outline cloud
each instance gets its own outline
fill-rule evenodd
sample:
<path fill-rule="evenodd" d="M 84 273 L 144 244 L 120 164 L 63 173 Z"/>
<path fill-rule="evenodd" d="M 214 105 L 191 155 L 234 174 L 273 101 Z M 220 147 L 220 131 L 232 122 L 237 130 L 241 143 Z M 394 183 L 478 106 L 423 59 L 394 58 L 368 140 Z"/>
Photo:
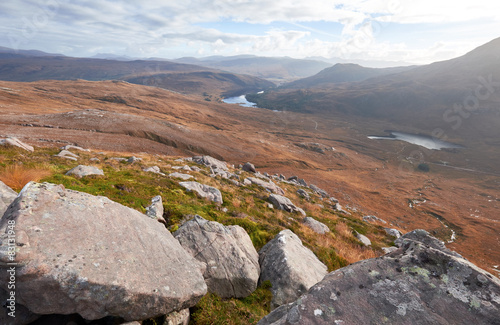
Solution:
<path fill-rule="evenodd" d="M 417 24 L 431 24 L 438 31 L 450 23 L 467 23 L 474 32 L 485 26 L 495 26 L 499 19 L 500 3 L 482 0 L 472 2 L 423 0 L 353 0 L 349 1 L 321 0 L 173 0 L 165 1 L 149 0 L 19 0 L 0 2 L 0 45 L 17 48 L 35 48 L 52 52 L 62 51 L 69 55 L 92 55 L 97 51 L 131 55 L 170 57 L 211 53 L 252 52 L 258 55 L 282 55 L 303 56 L 324 55 L 349 57 L 385 53 L 403 56 L 401 44 L 405 45 L 411 55 L 418 53 L 411 46 L 412 39 L 402 42 L 379 39 L 381 34 L 390 34 L 389 27 Z M 342 27 L 339 32 L 322 31 L 313 26 L 319 22 L 337 23 Z M 471 43 L 472 34 L 459 45 L 449 46 L 461 36 L 444 33 L 440 36 L 447 41 L 448 47 L 461 48 L 466 42 Z M 475 45 L 493 38 L 496 28 L 489 28 L 487 32 L 477 33 Z M 243 30 L 233 31 L 227 29 L 227 22 L 240 25 Z M 386 50 L 392 46 L 399 51 Z M 427 42 L 428 49 L 434 42 Z"/>

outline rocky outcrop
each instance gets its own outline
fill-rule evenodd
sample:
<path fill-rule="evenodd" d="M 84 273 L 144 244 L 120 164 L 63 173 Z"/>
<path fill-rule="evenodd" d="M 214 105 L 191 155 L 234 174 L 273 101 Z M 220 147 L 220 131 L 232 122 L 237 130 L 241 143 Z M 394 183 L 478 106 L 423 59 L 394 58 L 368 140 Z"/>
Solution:
<path fill-rule="evenodd" d="M 253 184 L 255 184 L 262 187 L 271 192 L 275 194 L 282 195 L 284 195 L 284 191 L 280 187 L 270 180 L 267 181 L 259 178 L 251 177 L 249 177 L 245 179 L 244 184 L 248 184 L 248 180 L 249 181 Z"/>
<path fill-rule="evenodd" d="M 500 280 L 445 248 L 441 242 L 430 236 L 427 232 L 421 230 L 407 234 L 398 239 L 401 248 L 384 256 L 359 262 L 332 272 L 294 303 L 280 307 L 260 321 L 259 325 L 276 324 L 438 324 L 500 324 Z"/>
<path fill-rule="evenodd" d="M 179 178 L 185 180 L 187 180 L 193 178 L 193 176 L 188 174 L 178 173 L 179 172 L 176 172 L 169 174 L 169 177 L 175 178 Z"/>
<path fill-rule="evenodd" d="M 57 154 L 53 156 L 63 158 L 75 161 L 79 160 L 78 159 L 78 155 L 75 154 L 67 150 L 62 150 Z"/>
<path fill-rule="evenodd" d="M 160 168 L 157 166 L 153 166 L 145 168 L 142 170 L 145 172 L 150 172 L 155 173 L 160 175 L 165 176 L 165 174 L 161 172 Z"/>
<path fill-rule="evenodd" d="M 258 254 L 255 249 L 250 238 L 244 229 L 239 226 L 224 226 L 218 222 L 208 221 L 198 215 L 181 226 L 174 234 L 186 251 L 199 260 L 207 265 L 204 275 L 209 291 L 214 293 L 224 298 L 233 297 L 245 297 L 249 295 L 256 289 L 260 271 Z"/>
<path fill-rule="evenodd" d="M 324 190 L 320 188 L 313 184 L 310 184 L 309 187 L 312 190 L 316 193 L 318 194 L 324 198 L 328 198 L 329 196 L 329 194 Z"/>
<path fill-rule="evenodd" d="M 242 170 L 253 173 L 256 173 L 256 169 L 254 165 L 252 163 L 248 162 L 246 163 L 242 166 Z"/>
<path fill-rule="evenodd" d="M 13 146 L 18 147 L 27 151 L 34 152 L 34 147 L 27 144 L 19 140 L 18 138 L 14 137 L 9 137 L 5 139 L 0 139 L 0 145 L 9 145 Z"/>
<path fill-rule="evenodd" d="M 86 149 L 78 146 L 71 145 L 67 145 L 62 147 L 59 149 L 64 150 L 75 150 L 87 152 L 90 152 L 90 149 Z"/>
<path fill-rule="evenodd" d="M 392 228 L 384 228 L 385 232 L 389 235 L 397 238 L 400 238 L 402 235 L 400 231 L 396 229 Z"/>
<path fill-rule="evenodd" d="M 192 156 L 192 161 L 199 164 L 209 167 L 213 169 L 220 169 L 226 171 L 228 170 L 227 164 L 224 162 L 210 156 L 194 156 L 193 158 Z"/>
<path fill-rule="evenodd" d="M 7 209 L 7 208 L 14 200 L 17 196 L 18 195 L 16 192 L 6 185 L 1 181 L 0 182 L 0 218 L 4 214 Z"/>
<path fill-rule="evenodd" d="M 298 189 L 297 192 L 298 195 L 309 201 L 310 199 L 310 195 L 303 189 Z"/>
<path fill-rule="evenodd" d="M 271 304 L 273 308 L 294 301 L 308 290 L 312 286 L 323 279 L 327 272 L 327 267 L 315 256 L 313 252 L 304 246 L 299 238 L 291 231 L 287 229 L 282 231 L 262 248 L 259 253 L 259 260 L 261 267 L 260 283 L 269 280 L 272 285 L 271 289 L 273 296 Z"/>
<path fill-rule="evenodd" d="M 189 191 L 193 191 L 197 193 L 200 197 L 207 198 L 207 199 L 216 203 L 222 204 L 223 200 L 221 192 L 217 189 L 213 187 L 193 181 L 188 181 L 190 182 L 181 182 L 178 184 L 185 188 Z"/>
<path fill-rule="evenodd" d="M 46 183 L 40 184 L 31 182 L 27 184 L 16 199 L 9 207 L 0 222 L 0 262 L 13 262 L 12 247 L 16 248 L 16 301 L 36 314 L 70 314 L 77 313 L 89 320 L 98 319 L 109 315 L 123 318 L 128 321 L 145 319 L 194 306 L 206 292 L 206 285 L 198 266 L 198 262 L 190 256 L 161 224 L 136 211 L 105 198 L 66 189 L 62 186 Z M 0 266 L 0 287 L 6 287 L 7 265 Z M 9 239 L 8 230 L 15 230 L 15 247 Z"/>
<path fill-rule="evenodd" d="M 363 221 L 371 223 L 376 222 L 380 222 L 385 224 L 387 223 L 386 221 L 382 219 L 372 215 L 367 215 L 369 216 L 363 216 Z"/>
<path fill-rule="evenodd" d="M 151 218 L 156 220 L 165 221 L 163 217 L 164 209 L 162 199 L 163 198 L 159 195 L 152 198 L 150 206 L 146 207 L 146 215 Z"/>
<path fill-rule="evenodd" d="M 303 209 L 297 207 L 287 198 L 283 196 L 275 194 L 271 194 L 268 199 L 273 205 L 276 209 L 284 210 L 288 212 L 297 212 L 305 216 L 306 214 Z"/>
<path fill-rule="evenodd" d="M 321 222 L 314 219 L 310 217 L 306 217 L 303 221 L 305 225 L 318 234 L 322 234 L 329 233 L 330 231 L 329 227 L 324 224 Z"/>
<path fill-rule="evenodd" d="M 73 176 L 77 178 L 80 178 L 93 175 L 102 176 L 104 176 L 104 172 L 100 169 L 96 167 L 92 166 L 78 165 L 79 166 L 75 167 L 67 172 L 66 175 Z"/>

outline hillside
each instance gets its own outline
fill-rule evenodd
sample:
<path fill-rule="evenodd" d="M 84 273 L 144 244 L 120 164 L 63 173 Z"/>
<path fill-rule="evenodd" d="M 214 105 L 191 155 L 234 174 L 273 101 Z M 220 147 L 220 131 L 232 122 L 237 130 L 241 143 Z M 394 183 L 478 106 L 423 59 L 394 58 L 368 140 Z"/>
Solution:
<path fill-rule="evenodd" d="M 382 68 L 368 68 L 355 64 L 340 64 L 340 63 L 325 69 L 313 76 L 301 79 L 282 85 L 281 88 L 288 89 L 293 89 L 322 88 L 327 88 L 332 84 L 348 82 L 356 82 L 365 80 L 371 78 L 390 74 L 394 74 L 414 68 L 415 67 L 404 67 Z"/>
<path fill-rule="evenodd" d="M 273 91 L 258 95 L 253 95 L 248 99 L 258 103 L 259 107 L 331 115 L 356 116 L 384 120 L 398 125 L 400 129 L 405 128 L 414 128 L 430 134 L 437 129 L 442 136 L 482 142 L 498 146 L 500 115 L 497 109 L 499 101 L 497 80 L 500 73 L 500 37 L 458 58 L 418 67 L 404 72 L 372 78 L 364 81 L 354 83 L 332 84 L 327 87 L 320 86 L 301 90 L 289 90 Z"/>
<path fill-rule="evenodd" d="M 81 81 L 44 81 L 29 83 L 0 82 L 0 137 L 15 136 L 35 146 L 50 147 L 75 144 L 96 150 L 183 156 L 204 154 L 236 164 L 251 161 L 263 172 L 296 175 L 324 189 L 354 211 L 367 215 L 377 215 L 405 231 L 423 227 L 445 241 L 453 241 L 450 245 L 469 259 L 491 271 L 499 257 L 499 252 L 491 249 L 499 244 L 496 237 L 498 200 L 497 176 L 450 168 L 450 166 L 467 167 L 482 161 L 483 168 L 496 168 L 496 159 L 482 159 L 480 152 L 484 147 L 467 149 L 462 152 L 429 150 L 397 141 L 375 141 L 366 139 L 366 133 L 384 129 L 388 124 L 369 119 L 356 119 L 356 123 L 340 117 L 333 118 L 326 115 L 320 119 L 312 115 L 296 113 L 282 113 L 256 108 L 243 108 L 233 105 L 205 101 L 198 97 L 190 97 L 157 88 L 136 85 L 125 82 L 107 81 L 93 82 Z M 418 171 L 417 165 L 421 162 L 409 159 L 417 149 L 422 152 L 424 161 L 431 166 L 429 172 Z M 453 231 L 458 238 L 452 240 Z M 449 162 L 445 167 L 440 161 Z M 462 206 L 467 201 L 467 210 Z"/>
<path fill-rule="evenodd" d="M 104 80 L 127 80 L 140 84 L 146 84 L 184 93 L 201 95 L 205 93 L 218 97 L 227 92 L 240 95 L 245 92 L 257 91 L 274 87 L 273 83 L 248 75 L 244 76 L 223 72 L 208 68 L 187 64 L 183 64 L 166 61 L 147 61 L 143 60 L 125 61 L 54 56 L 40 52 L 25 51 L 18 53 L 11 51 L 0 53 L 0 80 L 27 82 L 41 80 L 71 80 L 80 79 L 93 81 Z"/>
<path fill-rule="evenodd" d="M 260 57 L 249 55 L 240 55 L 242 56 L 222 57 L 190 58 L 185 58 L 175 59 L 176 62 L 193 64 L 227 71 L 234 73 L 251 75 L 271 81 L 277 84 L 279 84 L 301 78 L 309 77 L 330 66 L 331 64 L 318 60 L 295 59 L 287 57 Z"/>

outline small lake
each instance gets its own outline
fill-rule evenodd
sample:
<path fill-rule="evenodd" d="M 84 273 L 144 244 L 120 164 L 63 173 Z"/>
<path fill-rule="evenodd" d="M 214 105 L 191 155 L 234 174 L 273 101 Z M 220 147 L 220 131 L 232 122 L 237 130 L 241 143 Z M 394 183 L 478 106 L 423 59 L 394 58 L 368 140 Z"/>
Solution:
<path fill-rule="evenodd" d="M 389 131 L 391 135 L 389 136 L 368 136 L 369 139 L 382 140 L 399 140 L 407 142 L 413 144 L 425 147 L 425 148 L 435 150 L 439 150 L 447 148 L 465 148 L 461 145 L 452 143 L 440 140 L 429 136 L 413 134 L 410 133 Z"/>
<path fill-rule="evenodd" d="M 223 102 L 230 104 L 237 104 L 244 107 L 256 107 L 256 104 L 252 102 L 247 101 L 245 95 L 240 95 L 242 96 L 234 97 L 230 97 L 223 99 Z"/>

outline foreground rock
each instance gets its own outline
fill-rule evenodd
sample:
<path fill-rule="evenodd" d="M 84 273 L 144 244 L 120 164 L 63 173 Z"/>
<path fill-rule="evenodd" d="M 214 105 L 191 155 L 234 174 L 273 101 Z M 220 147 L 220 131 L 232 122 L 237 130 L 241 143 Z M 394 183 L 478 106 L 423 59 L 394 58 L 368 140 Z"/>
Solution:
<path fill-rule="evenodd" d="M 248 162 L 246 163 L 242 166 L 242 170 L 253 173 L 256 173 L 256 169 L 254 165 L 252 163 Z"/>
<path fill-rule="evenodd" d="M 186 251 L 199 261 L 207 264 L 204 275 L 209 291 L 214 293 L 224 298 L 235 297 L 239 298 L 248 296 L 256 289 L 260 271 L 258 254 L 245 230 L 239 226 L 224 226 L 219 223 L 206 220 L 200 216 L 196 216 L 181 226 L 174 234 Z"/>
<path fill-rule="evenodd" d="M 80 166 L 75 167 L 67 172 L 66 175 L 75 176 L 73 177 L 81 178 L 83 177 L 95 175 L 100 176 L 104 176 L 104 172 L 100 169 L 96 167 L 92 166 L 78 165 Z"/>
<path fill-rule="evenodd" d="M 178 184 L 185 188 L 189 191 L 193 191 L 197 193 L 200 197 L 207 198 L 207 199 L 216 203 L 222 204 L 223 200 L 221 192 L 216 188 L 203 184 L 194 181 L 191 181 L 187 182 L 181 182 Z"/>
<path fill-rule="evenodd" d="M 1 181 L 0 182 L 0 218 L 4 214 L 7 209 L 7 208 L 14 200 L 17 196 L 18 195 L 16 192 L 6 185 Z"/>
<path fill-rule="evenodd" d="M 302 209 L 297 207 L 287 198 L 283 196 L 274 194 L 271 194 L 268 199 L 273 205 L 276 209 L 284 210 L 288 212 L 296 212 L 300 213 L 304 216 L 307 214 Z"/>
<path fill-rule="evenodd" d="M 280 307 L 260 321 L 258 325 L 275 324 L 500 324 L 500 280 L 445 248 L 441 243 L 424 231 L 416 231 L 398 238 L 401 247 L 395 251 L 382 257 L 362 261 L 332 272 L 294 303 Z"/>
<path fill-rule="evenodd" d="M 323 279 L 327 272 L 327 267 L 315 256 L 313 252 L 304 246 L 299 238 L 289 230 L 287 229 L 282 231 L 272 240 L 263 247 L 259 253 L 259 260 L 261 267 L 260 283 L 269 280 L 272 285 L 271 290 L 273 294 L 271 305 L 273 309 L 281 305 L 292 302 L 302 295 L 312 286 Z"/>
<path fill-rule="evenodd" d="M 198 268 L 198 262 L 185 252 L 178 242 L 161 224 L 137 211 L 121 205 L 108 199 L 66 189 L 62 185 L 29 183 L 10 206 L 0 222 L 0 262 L 11 262 L 7 233 L 8 227 L 15 219 L 16 245 L 16 302 L 26 307 L 35 314 L 70 314 L 77 313 L 89 320 L 110 316 L 121 317 L 128 321 L 145 319 L 194 306 L 206 292 L 206 285 Z M 0 287 L 6 287 L 7 266 L 0 266 Z"/>
<path fill-rule="evenodd" d="M 303 221 L 305 225 L 318 234 L 322 234 L 329 233 L 330 231 L 330 229 L 324 224 L 310 217 L 306 217 Z"/>
<path fill-rule="evenodd" d="M 5 139 L 0 139 L 0 145 L 9 145 L 18 147 L 27 151 L 34 152 L 34 147 L 27 144 L 19 140 L 18 138 L 14 137 L 10 137 Z"/>

